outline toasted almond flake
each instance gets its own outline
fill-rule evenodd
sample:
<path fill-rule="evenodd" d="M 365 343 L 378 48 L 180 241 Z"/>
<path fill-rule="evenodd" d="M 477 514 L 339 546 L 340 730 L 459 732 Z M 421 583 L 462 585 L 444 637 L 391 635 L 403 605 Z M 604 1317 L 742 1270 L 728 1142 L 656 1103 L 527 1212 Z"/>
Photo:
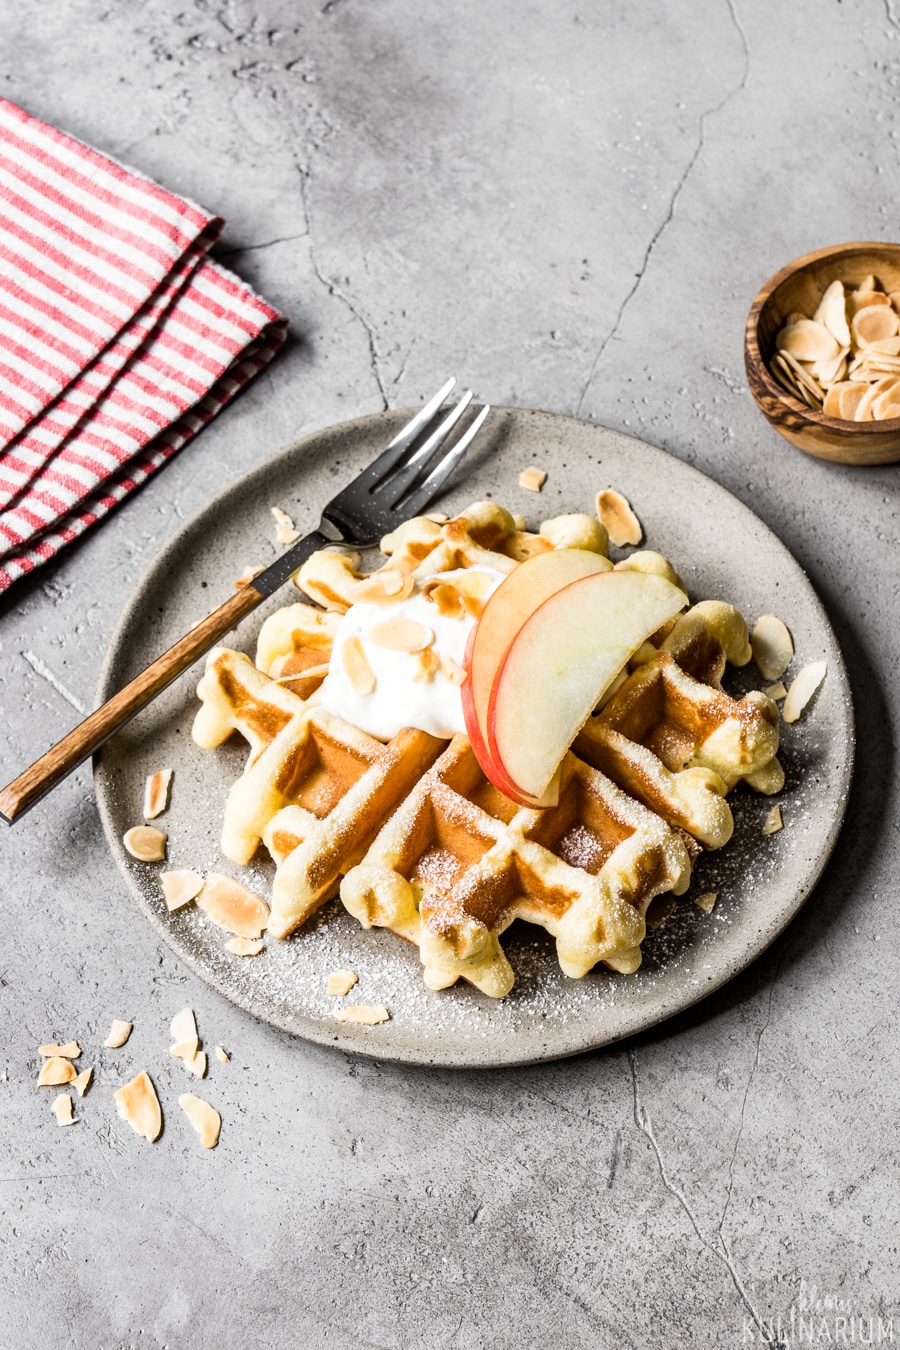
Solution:
<path fill-rule="evenodd" d="M 864 306 L 856 312 L 851 322 L 851 331 L 855 344 L 860 347 L 867 347 L 870 343 L 882 341 L 898 335 L 898 316 L 890 305 Z"/>
<path fill-rule="evenodd" d="M 789 369 L 799 388 L 801 393 L 807 393 L 820 403 L 824 397 L 824 392 L 818 381 L 813 377 L 808 368 L 803 365 L 792 355 L 786 351 L 779 351 L 783 364 Z"/>
<path fill-rule="evenodd" d="M 57 1095 L 52 1104 L 51 1109 L 56 1118 L 58 1126 L 63 1127 L 76 1123 L 73 1113 L 73 1100 L 67 1093 Z"/>
<path fill-rule="evenodd" d="M 329 665 L 326 663 L 316 666 L 307 667 L 302 670 L 273 678 L 272 682 L 276 684 L 296 684 L 306 681 L 325 678 L 329 671 Z"/>
<path fill-rule="evenodd" d="M 224 875 L 210 873 L 197 897 L 197 903 L 215 923 L 227 931 L 238 936 L 257 938 L 267 928 L 269 917 L 268 907 L 260 897 L 238 882 Z"/>
<path fill-rule="evenodd" d="M 782 328 L 776 337 L 776 346 L 778 350 L 791 356 L 800 361 L 832 360 L 839 350 L 839 344 L 833 335 L 823 324 L 810 319 L 802 319 L 797 322 Z"/>
<path fill-rule="evenodd" d="M 428 682 L 440 667 L 440 659 L 437 654 L 431 647 L 417 654 L 417 664 L 412 676 L 413 682 Z"/>
<path fill-rule="evenodd" d="M 174 1044 L 197 1038 L 197 1028 L 195 1015 L 192 1007 L 186 1007 L 177 1013 L 172 1019 L 170 1025 L 170 1033 Z"/>
<path fill-rule="evenodd" d="M 783 820 L 780 806 L 775 805 L 770 810 L 763 825 L 762 830 L 762 835 L 769 835 L 780 831 L 783 827 Z"/>
<path fill-rule="evenodd" d="M 775 701 L 779 701 L 785 698 L 787 693 L 787 689 L 783 682 L 780 680 L 775 683 L 765 688 L 763 691 L 768 697 Z"/>
<path fill-rule="evenodd" d="M 76 1077 L 76 1071 L 70 1060 L 56 1056 L 44 1060 L 37 1082 L 38 1087 L 59 1085 L 73 1081 Z"/>
<path fill-rule="evenodd" d="M 272 506 L 270 511 L 276 523 L 276 542 L 280 545 L 289 545 L 295 542 L 301 537 L 299 531 L 295 528 L 294 523 L 290 516 L 277 506 Z"/>
<path fill-rule="evenodd" d="M 123 835 L 123 844 L 127 851 L 136 859 L 147 862 L 163 860 L 165 856 L 167 836 L 165 832 L 155 827 L 142 825 L 131 828 Z"/>
<path fill-rule="evenodd" d="M 179 1103 L 199 1137 L 203 1147 L 210 1149 L 217 1145 L 221 1128 L 221 1116 L 209 1103 L 193 1094 L 187 1093 L 179 1095 Z"/>
<path fill-rule="evenodd" d="M 695 897 L 695 904 L 707 913 L 711 913 L 717 901 L 717 892 L 705 892 Z"/>
<path fill-rule="evenodd" d="M 89 1066 L 78 1074 L 71 1082 L 73 1087 L 80 1097 L 84 1096 L 91 1082 L 93 1074 L 93 1067 Z"/>
<path fill-rule="evenodd" d="M 159 874 L 164 898 L 168 911 L 173 912 L 197 897 L 204 883 L 204 878 L 199 874 L 190 870 L 175 870 Z"/>
<path fill-rule="evenodd" d="M 172 769 L 162 769 L 146 777 L 143 814 L 145 819 L 155 819 L 167 808 L 169 791 L 173 775 Z"/>
<path fill-rule="evenodd" d="M 336 997 L 344 997 L 358 981 L 358 977 L 354 972 L 347 970 L 338 970 L 327 976 L 326 991 L 329 996 Z"/>
<path fill-rule="evenodd" d="M 123 1120 L 127 1121 L 138 1134 L 149 1142 L 154 1142 L 159 1136 L 162 1126 L 162 1115 L 160 1105 L 153 1085 L 146 1071 L 141 1071 L 135 1078 L 116 1091 L 114 1095 L 119 1115 Z"/>
<path fill-rule="evenodd" d="M 620 493 L 612 489 L 598 492 L 596 502 L 596 511 L 601 524 L 605 527 L 612 543 L 618 547 L 639 544 L 642 536 L 642 529 L 639 521 L 627 499 Z"/>
<path fill-rule="evenodd" d="M 104 1043 L 107 1048 L 121 1048 L 128 1040 L 132 1031 L 133 1023 L 118 1019 L 114 1019 L 111 1025 L 110 1031 Z"/>
<path fill-rule="evenodd" d="M 238 936 L 230 939 L 225 948 L 233 954 L 244 957 L 254 956 L 260 953 L 265 945 L 262 939 L 252 939 L 245 937 Z"/>
<path fill-rule="evenodd" d="M 374 645 L 390 650 L 409 653 L 415 653 L 423 650 L 432 645 L 435 636 L 432 629 L 418 621 L 405 618 L 394 618 L 381 621 L 370 626 L 368 638 Z"/>
<path fill-rule="evenodd" d="M 215 1053 L 218 1060 L 223 1063 L 227 1063 L 230 1062 L 230 1056 L 227 1052 L 220 1044 L 215 1047 Z"/>
<path fill-rule="evenodd" d="M 851 340 L 846 311 L 846 298 L 843 283 L 839 280 L 835 280 L 826 288 L 819 305 L 813 316 L 813 320 L 824 325 L 841 346 L 849 346 Z"/>
<path fill-rule="evenodd" d="M 431 521 L 440 524 L 448 523 L 449 517 L 446 513 L 440 512 L 426 513 L 425 518 Z"/>
<path fill-rule="evenodd" d="M 204 1051 L 198 1050 L 192 1057 L 183 1059 L 183 1062 L 188 1072 L 200 1079 L 205 1077 L 207 1070 L 207 1056 Z"/>
<path fill-rule="evenodd" d="M 446 679 L 454 686 L 459 687 L 463 685 L 468 677 L 468 672 L 450 657 L 446 655 L 440 655 L 440 668 Z"/>
<path fill-rule="evenodd" d="M 663 926 L 674 911 L 676 906 L 676 900 L 670 895 L 657 896 L 651 903 L 646 914 L 646 925 L 648 929 L 653 930 Z"/>
<path fill-rule="evenodd" d="M 796 722 L 826 675 L 827 665 L 825 661 L 816 661 L 803 668 L 794 679 L 788 691 L 782 714 L 785 723 Z"/>
<path fill-rule="evenodd" d="M 336 1009 L 334 1013 L 335 1019 L 342 1022 L 356 1023 L 364 1025 L 376 1025 L 390 1020 L 390 1012 L 383 1006 L 352 1005 L 348 1007 Z"/>
<path fill-rule="evenodd" d="M 421 592 L 426 601 L 435 604 L 440 614 L 445 617 L 459 619 L 467 615 L 474 618 L 479 618 L 493 583 L 488 572 L 471 569 L 454 578 L 431 578 L 422 583 Z"/>
<path fill-rule="evenodd" d="M 182 1060 L 186 1062 L 193 1060 L 198 1052 L 199 1046 L 199 1040 L 198 1036 L 194 1035 L 188 1038 L 170 1046 L 169 1052 L 171 1056 Z"/>
<path fill-rule="evenodd" d="M 526 522 L 525 517 L 517 513 L 513 513 L 513 520 L 516 531 L 523 532 L 526 530 Z"/>
<path fill-rule="evenodd" d="M 525 489 L 534 492 L 540 492 L 547 476 L 545 472 L 534 467 L 530 467 L 522 471 L 519 476 L 518 481 L 520 486 Z"/>
<path fill-rule="evenodd" d="M 772 680 L 778 679 L 786 670 L 793 656 L 794 650 L 790 633 L 785 624 L 774 615 L 766 614 L 758 619 L 751 636 L 751 646 L 754 660 L 760 672 L 765 679 Z"/>
<path fill-rule="evenodd" d="M 863 294 L 867 292 L 874 292 L 876 289 L 876 277 L 872 274 L 868 274 L 858 285 L 856 289 L 856 294 Z"/>
<path fill-rule="evenodd" d="M 387 605 L 396 604 L 409 597 L 414 588 L 415 582 L 411 574 L 389 569 L 382 569 L 363 579 L 355 590 L 355 601 Z"/>
<path fill-rule="evenodd" d="M 376 681 L 359 636 L 353 636 L 345 640 L 341 648 L 341 658 L 348 678 L 355 693 L 359 696 L 365 696 L 374 690 Z"/>
<path fill-rule="evenodd" d="M 264 569 L 262 566 L 247 566 L 233 584 L 235 590 L 243 589 L 251 583 L 255 577 L 259 575 Z"/>
<path fill-rule="evenodd" d="M 865 387 L 861 385 L 854 385 L 848 381 L 836 387 L 840 390 L 839 415 L 843 420 L 855 420 L 856 411 L 865 392 Z"/>
<path fill-rule="evenodd" d="M 72 1059 L 80 1057 L 81 1052 L 80 1047 L 77 1041 L 71 1041 L 61 1045 L 50 1043 L 39 1047 L 39 1054 L 45 1057 L 56 1056 Z"/>

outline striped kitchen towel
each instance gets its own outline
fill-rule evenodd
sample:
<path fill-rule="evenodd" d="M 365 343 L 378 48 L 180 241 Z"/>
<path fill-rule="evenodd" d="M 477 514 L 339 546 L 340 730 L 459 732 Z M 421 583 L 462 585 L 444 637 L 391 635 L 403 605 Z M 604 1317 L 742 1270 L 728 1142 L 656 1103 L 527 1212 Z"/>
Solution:
<path fill-rule="evenodd" d="M 286 337 L 286 320 L 235 276 L 205 256 L 221 231 L 223 221 L 0 98 L 0 591 L 51 558 L 143 482 L 195 434 L 272 358 Z"/>

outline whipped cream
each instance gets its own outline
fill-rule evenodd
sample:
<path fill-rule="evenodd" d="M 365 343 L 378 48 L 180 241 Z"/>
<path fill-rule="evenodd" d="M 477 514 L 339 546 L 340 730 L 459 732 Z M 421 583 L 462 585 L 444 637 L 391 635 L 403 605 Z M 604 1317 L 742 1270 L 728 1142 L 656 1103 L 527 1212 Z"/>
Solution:
<path fill-rule="evenodd" d="M 467 640 L 476 620 L 467 614 L 455 619 L 441 614 L 436 604 L 426 599 L 418 588 L 405 600 L 388 606 L 362 602 L 351 606 L 343 618 L 335 637 L 328 674 L 318 693 L 319 705 L 378 739 L 389 740 L 405 727 L 417 728 L 445 740 L 466 731 L 459 688 L 439 668 L 426 680 L 413 678 L 422 671 L 418 654 L 387 649 L 370 640 L 371 629 L 389 619 L 401 618 L 415 621 L 434 632 L 432 651 L 462 667 Z M 355 690 L 347 674 L 342 656 L 343 644 L 352 637 L 359 638 L 376 683 L 372 693 L 360 695 Z M 491 568 L 472 568 L 433 574 L 438 580 L 450 580 L 475 571 L 484 572 L 491 578 L 490 595 L 504 579 L 504 574 Z"/>

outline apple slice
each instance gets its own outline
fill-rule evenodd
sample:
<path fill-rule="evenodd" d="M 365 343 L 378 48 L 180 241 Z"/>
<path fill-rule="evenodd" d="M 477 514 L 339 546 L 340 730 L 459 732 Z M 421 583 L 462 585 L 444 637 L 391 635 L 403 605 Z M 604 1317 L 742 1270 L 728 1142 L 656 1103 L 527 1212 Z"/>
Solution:
<path fill-rule="evenodd" d="M 492 766 L 499 769 L 497 786 L 510 796 L 529 805 L 553 803 L 553 778 L 567 750 L 614 678 L 643 642 L 688 603 L 684 592 L 664 578 L 649 573 L 611 571 L 588 575 L 555 592 L 528 618 L 510 645 L 496 675 L 489 702 L 487 740 Z"/>
<path fill-rule="evenodd" d="M 496 783 L 495 774 L 491 772 L 492 757 L 488 747 L 487 724 L 489 700 L 495 677 L 510 644 L 525 622 L 549 596 L 582 577 L 612 570 L 612 564 L 601 555 L 582 549 L 559 549 L 538 554 L 524 561 L 509 574 L 488 600 L 478 622 L 471 631 L 464 658 L 464 664 L 468 677 L 461 687 L 462 704 L 467 732 L 477 759 L 487 775 Z"/>

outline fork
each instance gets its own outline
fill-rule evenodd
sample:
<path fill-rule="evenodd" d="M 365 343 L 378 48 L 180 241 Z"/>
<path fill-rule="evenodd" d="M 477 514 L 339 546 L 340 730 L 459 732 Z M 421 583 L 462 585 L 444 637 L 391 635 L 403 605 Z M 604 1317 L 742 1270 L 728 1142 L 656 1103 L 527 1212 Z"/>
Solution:
<path fill-rule="evenodd" d="M 195 627 L 113 697 L 93 713 L 0 792 L 0 820 L 10 825 L 61 781 L 243 619 L 282 586 L 316 550 L 338 543 L 363 547 L 373 544 L 403 521 L 423 511 L 433 501 L 469 447 L 491 409 L 486 404 L 459 438 L 435 460 L 473 399 L 472 390 L 467 390 L 447 414 L 438 420 L 443 404 L 456 382 L 452 377 L 396 435 L 382 454 L 323 508 L 318 528 L 291 546 L 284 554 Z M 419 445 L 422 436 L 435 421 L 437 425 Z"/>

